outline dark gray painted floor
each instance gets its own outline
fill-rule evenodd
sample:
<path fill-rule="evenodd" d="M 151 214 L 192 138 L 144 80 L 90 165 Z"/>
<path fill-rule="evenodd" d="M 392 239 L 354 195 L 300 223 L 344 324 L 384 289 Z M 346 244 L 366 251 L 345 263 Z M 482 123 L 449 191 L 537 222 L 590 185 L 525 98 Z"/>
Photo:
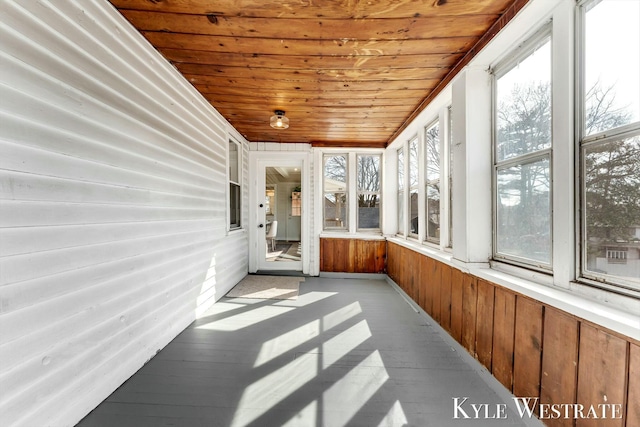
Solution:
<path fill-rule="evenodd" d="M 223 298 L 206 314 L 189 327 L 83 420 L 78 426 L 207 426 L 327 426 L 457 426 L 480 427 L 540 425 L 538 421 L 524 420 L 516 413 L 510 395 L 436 325 L 426 315 L 411 308 L 392 286 L 381 280 L 307 278 L 301 285 L 299 299 L 294 301 L 236 299 Z M 489 417 L 495 413 L 496 404 L 507 403 L 506 419 L 485 419 L 484 408 L 479 419 L 453 419 L 455 397 L 468 399 L 462 407 L 468 416 L 475 417 L 469 403 L 489 404 Z"/>

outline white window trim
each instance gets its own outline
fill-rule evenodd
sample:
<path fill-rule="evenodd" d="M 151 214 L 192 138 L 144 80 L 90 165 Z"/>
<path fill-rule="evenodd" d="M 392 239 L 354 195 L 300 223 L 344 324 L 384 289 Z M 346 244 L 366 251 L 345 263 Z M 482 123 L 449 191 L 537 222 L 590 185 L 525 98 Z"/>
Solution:
<path fill-rule="evenodd" d="M 336 149 L 326 148 L 317 150 L 317 155 L 316 159 L 320 163 L 321 167 L 317 168 L 317 177 L 319 184 L 320 198 L 320 226 L 319 228 L 321 237 L 356 237 L 366 239 L 372 238 L 377 239 L 382 235 L 384 213 L 385 197 L 384 185 L 385 181 L 385 149 L 358 148 L 347 148 L 341 147 Z M 357 181 L 357 158 L 358 154 L 363 156 L 370 155 L 380 156 L 380 173 L 381 185 L 379 194 L 380 196 L 380 224 L 379 228 L 363 229 L 358 229 L 357 218 L 357 198 L 358 194 Z M 347 215 L 348 227 L 340 228 L 324 228 L 324 174 L 325 156 L 336 156 L 343 155 L 347 157 Z"/>

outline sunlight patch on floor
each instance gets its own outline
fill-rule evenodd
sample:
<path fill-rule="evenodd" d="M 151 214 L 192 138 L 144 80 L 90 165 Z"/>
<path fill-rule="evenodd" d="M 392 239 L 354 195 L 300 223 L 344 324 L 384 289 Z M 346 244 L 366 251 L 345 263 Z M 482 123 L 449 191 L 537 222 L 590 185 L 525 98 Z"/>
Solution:
<path fill-rule="evenodd" d="M 318 362 L 319 354 L 310 352 L 299 356 L 286 365 L 256 381 L 245 389 L 236 410 L 236 415 L 233 420 L 232 427 L 246 426 L 277 405 L 316 377 L 318 373 Z"/>
<path fill-rule="evenodd" d="M 408 421 L 406 415 L 403 410 L 400 402 L 396 400 L 396 401 L 387 414 L 383 419 L 378 425 L 378 427 L 393 427 L 404 426 L 408 425 Z"/>
<path fill-rule="evenodd" d="M 347 425 L 348 423 L 383 385 L 389 378 L 379 351 L 375 350 L 343 377 L 334 383 L 329 389 L 324 392 L 323 397 L 325 420 L 325 425 L 329 425 L 333 427 L 339 427 Z M 344 402 L 350 402 L 346 411 L 334 412 L 331 408 L 345 408 Z"/>
<path fill-rule="evenodd" d="M 342 358 L 348 354 L 361 344 L 372 336 L 366 320 L 363 320 L 322 344 L 323 364 L 323 369 L 329 368 Z"/>
<path fill-rule="evenodd" d="M 319 336 L 320 332 L 320 320 L 315 320 L 310 322 L 263 343 L 255 363 L 253 367 L 258 367 L 286 353 L 310 340 Z"/>
<path fill-rule="evenodd" d="M 263 306 L 243 312 L 226 318 L 213 321 L 196 327 L 198 329 L 204 329 L 222 331 L 236 331 L 251 326 L 255 325 L 288 312 L 295 309 L 294 307 Z M 233 308 L 239 308 L 236 304 Z"/>

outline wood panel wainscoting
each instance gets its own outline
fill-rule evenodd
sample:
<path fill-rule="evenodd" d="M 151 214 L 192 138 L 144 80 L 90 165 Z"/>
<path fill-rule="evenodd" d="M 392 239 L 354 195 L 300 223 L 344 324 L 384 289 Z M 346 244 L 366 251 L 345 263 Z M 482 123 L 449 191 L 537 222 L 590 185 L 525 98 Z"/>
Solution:
<path fill-rule="evenodd" d="M 620 419 L 543 419 L 547 426 L 584 426 L 589 425 L 627 427 L 640 426 L 640 342 L 508 289 L 469 274 L 398 244 L 387 242 L 387 273 L 402 289 L 516 396 L 538 398 L 541 404 L 584 404 L 586 409 L 591 405 L 619 403 L 623 405 Z"/>
<path fill-rule="evenodd" d="M 320 271 L 325 272 L 368 273 L 385 273 L 386 249 L 386 241 L 382 239 L 378 240 L 374 240 L 339 238 L 320 238 Z"/>

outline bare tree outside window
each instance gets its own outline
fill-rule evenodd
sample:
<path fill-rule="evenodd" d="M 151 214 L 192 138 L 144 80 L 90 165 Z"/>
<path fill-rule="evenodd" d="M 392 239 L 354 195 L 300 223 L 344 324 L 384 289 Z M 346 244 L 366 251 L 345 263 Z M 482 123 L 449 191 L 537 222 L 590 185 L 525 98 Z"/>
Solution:
<path fill-rule="evenodd" d="M 496 79 L 495 184 L 496 211 L 495 216 L 495 256 L 543 268 L 550 268 L 551 264 L 551 144 L 551 94 L 550 41 L 548 35 L 523 59 Z"/>
<path fill-rule="evenodd" d="M 357 191 L 358 213 L 358 229 L 380 229 L 380 205 L 381 183 L 381 177 L 380 173 L 381 159 L 381 155 L 357 155 Z"/>
<path fill-rule="evenodd" d="M 425 223 L 427 227 L 426 237 L 428 241 L 435 243 L 440 243 L 440 171 L 441 169 L 440 156 L 439 124 L 437 122 L 425 130 L 426 173 L 425 176 Z"/>
<path fill-rule="evenodd" d="M 341 154 L 339 155 L 324 155 L 324 175 L 323 190 L 324 196 L 323 200 L 324 210 L 324 229 L 347 229 L 348 211 L 347 154 Z"/>
<path fill-rule="evenodd" d="M 409 235 L 417 238 L 419 231 L 419 205 L 418 201 L 419 197 L 418 175 L 419 171 L 419 148 L 418 139 L 417 137 L 409 141 L 409 203 Z"/>

